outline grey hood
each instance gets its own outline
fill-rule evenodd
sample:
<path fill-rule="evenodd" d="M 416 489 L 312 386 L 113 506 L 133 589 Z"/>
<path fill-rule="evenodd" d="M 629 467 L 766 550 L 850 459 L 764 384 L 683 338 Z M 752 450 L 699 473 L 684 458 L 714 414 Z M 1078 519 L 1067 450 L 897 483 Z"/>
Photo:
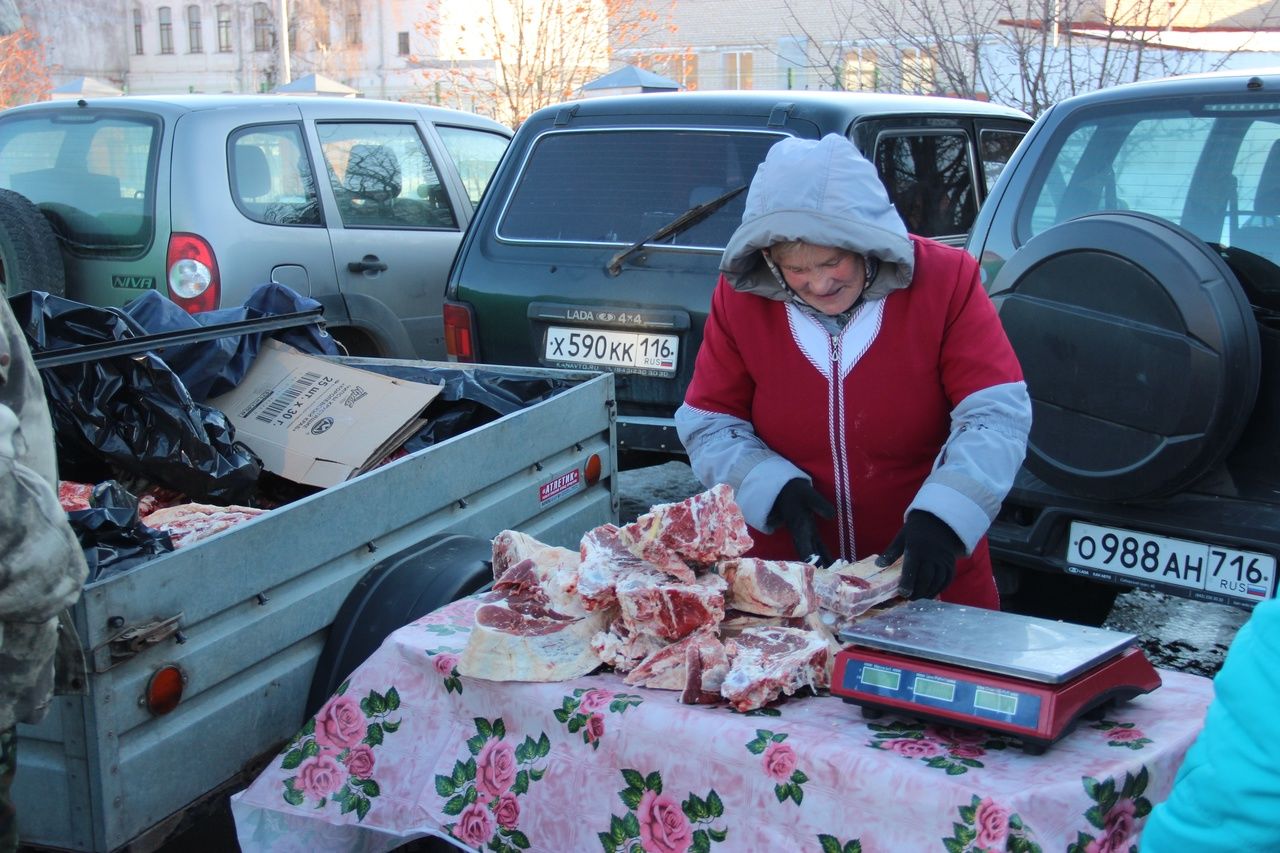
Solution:
<path fill-rule="evenodd" d="M 730 238 L 719 266 L 734 289 L 785 302 L 791 298 L 765 263 L 761 250 L 779 242 L 798 240 L 815 245 L 836 247 L 880 259 L 880 269 L 865 293 L 866 299 L 877 299 L 910 284 L 914 263 L 914 246 L 875 169 L 846 138 L 833 134 L 816 141 L 789 137 L 774 144 L 758 168 L 748 191 L 742 223 Z"/>

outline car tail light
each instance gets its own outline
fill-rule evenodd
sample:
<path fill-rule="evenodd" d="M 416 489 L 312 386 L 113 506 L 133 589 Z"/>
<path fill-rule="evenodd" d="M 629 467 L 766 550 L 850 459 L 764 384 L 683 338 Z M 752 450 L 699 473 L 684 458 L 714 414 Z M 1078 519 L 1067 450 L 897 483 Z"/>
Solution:
<path fill-rule="evenodd" d="M 157 669 L 148 681 L 144 698 L 145 707 L 154 715 L 164 715 L 174 710 L 181 700 L 186 681 L 185 676 L 177 666 L 170 664 Z"/>
<path fill-rule="evenodd" d="M 183 233 L 173 233 L 169 241 L 166 266 L 169 297 L 190 314 L 213 309 L 219 307 L 220 281 L 216 259 L 209 243 L 198 235 Z"/>
<path fill-rule="evenodd" d="M 474 317 L 471 307 L 463 303 L 451 302 L 446 301 L 443 306 L 443 321 L 446 351 L 453 360 L 470 363 L 475 362 L 477 358 L 474 342 Z"/>

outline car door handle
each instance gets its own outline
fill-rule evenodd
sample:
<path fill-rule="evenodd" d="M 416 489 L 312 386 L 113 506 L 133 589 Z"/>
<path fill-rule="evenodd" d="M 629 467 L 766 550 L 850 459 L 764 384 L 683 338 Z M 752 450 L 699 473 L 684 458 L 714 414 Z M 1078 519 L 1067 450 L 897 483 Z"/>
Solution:
<path fill-rule="evenodd" d="M 362 272 L 375 271 L 379 272 L 387 270 L 387 264 L 380 261 L 376 255 L 369 254 L 364 256 L 362 260 L 349 262 L 347 266 L 350 272 Z"/>

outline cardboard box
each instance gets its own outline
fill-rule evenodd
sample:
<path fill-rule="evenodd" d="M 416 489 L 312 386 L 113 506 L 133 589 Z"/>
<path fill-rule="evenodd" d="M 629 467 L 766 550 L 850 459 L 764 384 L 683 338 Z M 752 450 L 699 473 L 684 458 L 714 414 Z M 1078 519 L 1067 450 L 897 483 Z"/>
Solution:
<path fill-rule="evenodd" d="M 325 487 L 340 483 L 377 465 L 426 422 L 420 415 L 443 387 L 389 377 L 302 352 L 273 340 L 267 340 L 239 387 L 207 402 L 225 413 L 236 429 L 236 437 L 261 458 L 266 469 L 286 479 L 303 484 Z"/>

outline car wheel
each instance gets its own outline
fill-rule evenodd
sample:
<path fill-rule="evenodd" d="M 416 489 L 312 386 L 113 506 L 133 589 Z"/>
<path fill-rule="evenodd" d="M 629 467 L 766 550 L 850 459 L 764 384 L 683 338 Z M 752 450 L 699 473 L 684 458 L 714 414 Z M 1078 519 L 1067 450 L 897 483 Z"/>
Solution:
<path fill-rule="evenodd" d="M 1230 268 L 1209 245 L 1165 219 L 1133 212 L 1100 212 L 1064 222 L 1039 234 L 1018 249 L 993 280 L 990 293 L 1023 368 L 1033 405 L 1033 422 L 1026 459 L 1027 469 L 1049 484 L 1071 494 L 1106 500 L 1132 500 L 1164 496 L 1192 484 L 1226 456 L 1242 433 L 1258 393 L 1261 360 L 1258 330 L 1248 299 Z"/>
<path fill-rule="evenodd" d="M 58 241 L 49 222 L 37 207 L 22 194 L 0 188 L 0 290 L 6 297 L 27 291 L 41 291 L 60 296 L 65 295 L 65 272 Z"/>

